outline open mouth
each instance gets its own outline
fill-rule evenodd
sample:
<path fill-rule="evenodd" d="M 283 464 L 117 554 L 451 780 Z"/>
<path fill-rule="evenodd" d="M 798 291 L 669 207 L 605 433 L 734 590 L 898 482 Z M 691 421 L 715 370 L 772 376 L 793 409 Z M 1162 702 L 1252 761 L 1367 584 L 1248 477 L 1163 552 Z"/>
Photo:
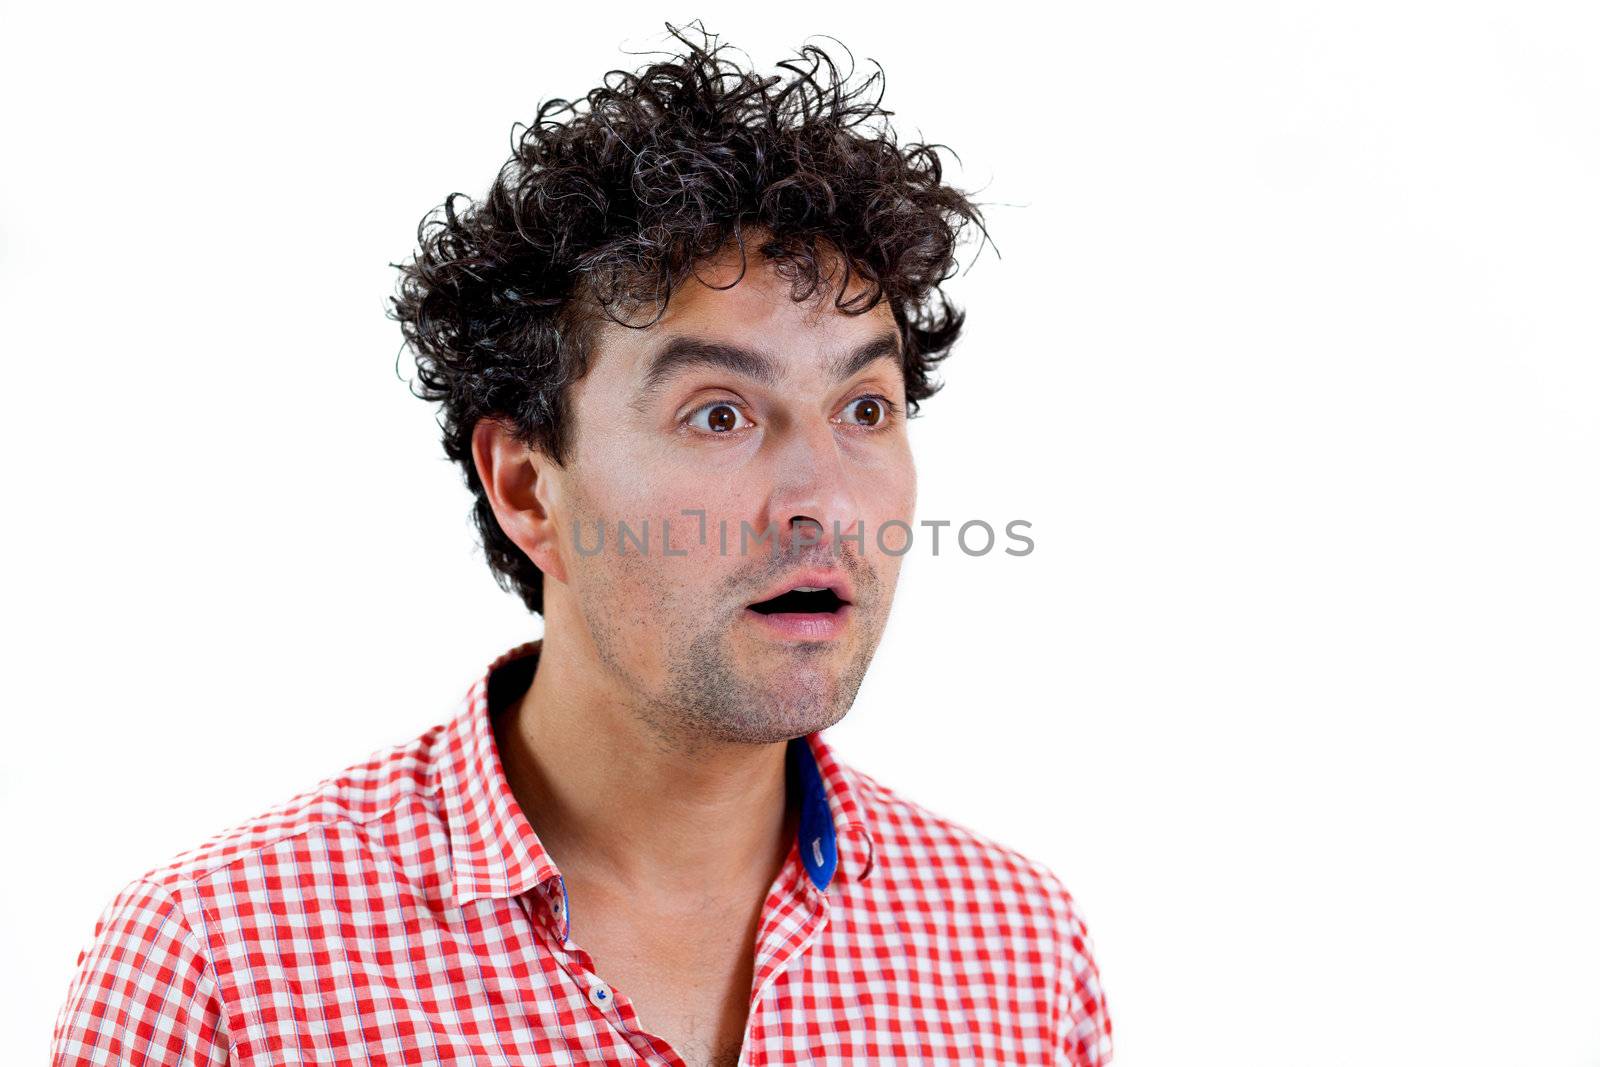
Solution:
<path fill-rule="evenodd" d="M 848 602 L 841 599 L 832 589 L 799 587 L 785 592 L 775 597 L 749 605 L 749 609 L 763 615 L 786 614 L 837 614 Z"/>

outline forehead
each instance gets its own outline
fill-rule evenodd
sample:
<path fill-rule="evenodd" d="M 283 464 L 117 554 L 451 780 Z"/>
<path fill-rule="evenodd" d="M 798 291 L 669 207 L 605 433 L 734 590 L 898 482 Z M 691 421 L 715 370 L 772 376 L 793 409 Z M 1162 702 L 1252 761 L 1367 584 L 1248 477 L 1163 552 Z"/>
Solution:
<path fill-rule="evenodd" d="M 866 313 L 848 314 L 834 306 L 843 271 L 837 259 L 824 262 L 824 284 L 810 297 L 795 301 L 792 280 L 782 275 L 776 262 L 766 259 L 748 239 L 743 273 L 736 248 L 704 262 L 672 292 L 666 311 L 647 328 L 621 326 L 602 316 L 594 350 L 598 360 L 589 373 L 610 379 L 642 383 L 660 370 L 658 357 L 669 343 L 690 339 L 754 349 L 767 354 L 780 377 L 829 376 L 852 354 L 876 339 L 898 336 L 892 308 L 886 299 Z M 852 274 L 845 301 L 864 293 L 868 287 Z M 884 364 L 898 367 L 898 358 Z"/>

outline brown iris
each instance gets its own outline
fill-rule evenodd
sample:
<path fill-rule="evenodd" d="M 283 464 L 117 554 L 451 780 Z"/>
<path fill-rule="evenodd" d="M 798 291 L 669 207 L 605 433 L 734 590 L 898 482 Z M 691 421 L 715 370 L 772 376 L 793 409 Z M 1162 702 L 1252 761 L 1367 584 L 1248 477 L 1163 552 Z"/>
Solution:
<path fill-rule="evenodd" d="M 708 416 L 708 423 L 711 429 L 716 432 L 724 432 L 734 429 L 736 425 L 737 413 L 729 405 L 718 405 L 710 409 Z"/>
<path fill-rule="evenodd" d="M 882 417 L 882 409 L 876 400 L 864 399 L 857 403 L 856 411 L 863 422 L 867 425 L 876 425 Z"/>

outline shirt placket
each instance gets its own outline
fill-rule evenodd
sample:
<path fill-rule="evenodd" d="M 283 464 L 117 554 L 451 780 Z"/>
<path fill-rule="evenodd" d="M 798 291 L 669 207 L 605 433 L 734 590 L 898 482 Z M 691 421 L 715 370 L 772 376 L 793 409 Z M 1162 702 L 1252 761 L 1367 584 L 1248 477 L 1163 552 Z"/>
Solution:
<path fill-rule="evenodd" d="M 764 1062 L 759 1048 L 761 1036 L 760 1003 L 769 986 L 795 958 L 804 953 L 827 923 L 828 897 L 816 888 L 792 852 L 770 890 L 762 907 L 754 950 L 754 969 L 751 995 L 740 1061 L 741 1067 L 754 1067 Z M 543 898 L 543 928 L 558 962 L 594 1012 L 603 1032 L 626 1044 L 641 1061 L 654 1067 L 688 1067 L 666 1039 L 643 1029 L 631 999 L 600 976 L 589 952 L 571 938 L 570 902 L 562 876 L 555 874 L 538 888 Z"/>
<path fill-rule="evenodd" d="M 761 1003 L 775 980 L 810 948 L 828 924 L 830 901 L 825 892 L 817 887 L 800 863 L 797 850 L 791 850 L 788 860 L 763 905 L 755 949 L 755 965 L 746 1025 L 738 1063 L 740 1067 L 760 1067 L 767 1062 L 765 1024 Z"/>
<path fill-rule="evenodd" d="M 663 1039 L 642 1029 L 633 1006 L 626 996 L 619 993 L 599 974 L 592 956 L 571 937 L 570 899 L 562 876 L 558 873 L 542 882 L 537 893 L 543 898 L 542 923 L 549 949 L 587 1006 L 599 1031 L 610 1036 L 612 1046 L 620 1043 L 633 1051 L 640 1061 L 653 1067 L 687 1067 Z M 616 1062 L 614 1047 L 604 1062 Z"/>

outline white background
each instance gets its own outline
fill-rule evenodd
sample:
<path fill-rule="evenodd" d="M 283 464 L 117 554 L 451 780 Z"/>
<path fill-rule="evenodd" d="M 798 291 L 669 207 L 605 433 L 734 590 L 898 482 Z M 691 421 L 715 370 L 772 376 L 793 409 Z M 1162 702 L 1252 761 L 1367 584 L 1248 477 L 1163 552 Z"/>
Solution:
<path fill-rule="evenodd" d="M 951 178 L 987 202 L 993 248 L 948 287 L 971 323 L 914 432 L 922 518 L 1030 519 L 1038 548 L 1030 557 L 910 554 L 891 627 L 853 713 L 832 734 L 845 758 L 901 792 L 1050 864 L 1074 893 L 1094 935 L 1123 1064 L 1600 1064 L 1600 708 L 1600 432 L 1600 24 L 1591 5 L 1522 3 L 1074 4 L 1062 8 L 705 4 L 430 6 L 29 5 L 5 11 L 0 78 L 5 501 L 0 1040 L 8 1062 L 37 1062 L 96 914 L 120 885 L 181 849 L 443 719 L 490 658 L 539 631 L 477 556 L 460 476 L 440 452 L 432 413 L 394 372 L 400 334 L 383 309 L 422 214 L 453 190 L 480 195 L 541 98 L 578 95 L 695 16 L 768 71 L 812 35 L 831 34 L 883 65 L 900 139 L 951 145 Z"/>

